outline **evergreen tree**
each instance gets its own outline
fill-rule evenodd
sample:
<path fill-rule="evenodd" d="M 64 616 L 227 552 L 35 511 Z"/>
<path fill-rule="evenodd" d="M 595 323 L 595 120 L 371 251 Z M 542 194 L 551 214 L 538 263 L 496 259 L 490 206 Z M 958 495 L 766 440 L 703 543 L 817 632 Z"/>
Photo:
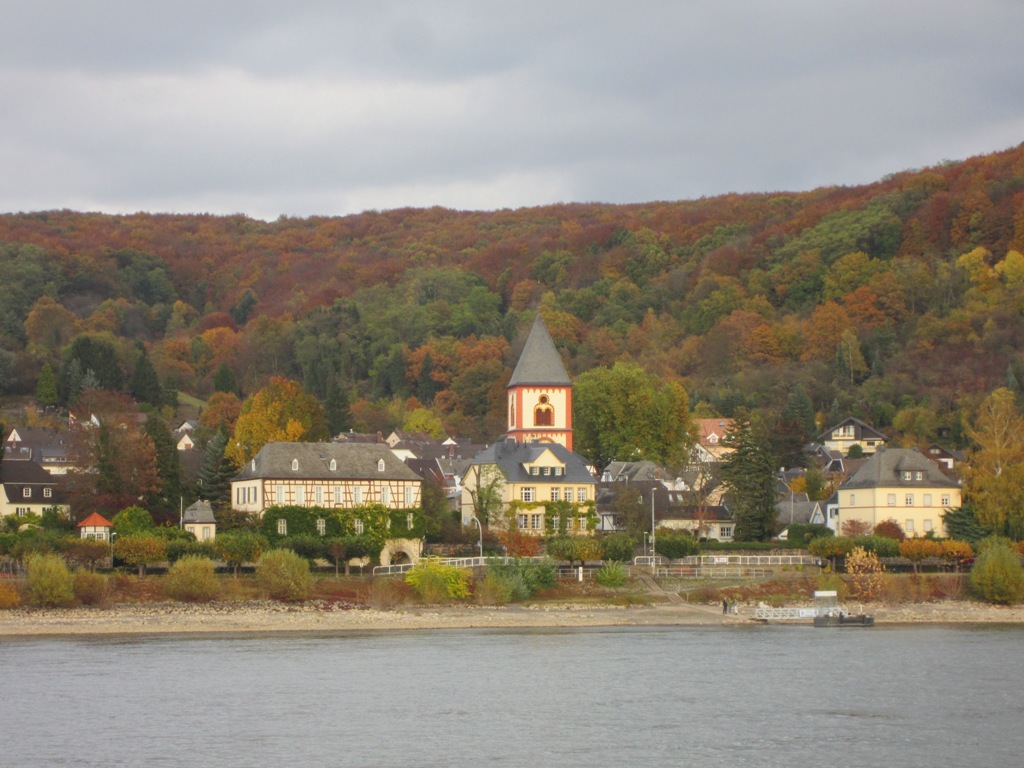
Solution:
<path fill-rule="evenodd" d="M 736 522 L 734 538 L 739 541 L 765 541 L 775 534 L 777 523 L 775 480 L 776 459 L 771 450 L 766 428 L 760 423 L 755 423 L 745 411 L 740 411 L 735 418 L 734 425 L 726 437 L 725 444 L 733 449 L 726 457 L 722 467 L 722 477 L 732 491 L 731 504 Z"/>
<path fill-rule="evenodd" d="M 130 393 L 138 402 L 147 403 L 154 406 L 159 406 L 163 401 L 163 391 L 156 371 L 152 363 L 149 359 L 145 349 L 140 349 L 137 359 L 130 386 Z"/>
<path fill-rule="evenodd" d="M 230 506 L 230 480 L 237 472 L 237 468 L 225 454 L 225 450 L 228 443 L 228 434 L 223 430 L 217 432 L 207 445 L 204 457 L 204 461 L 199 473 L 198 497 L 207 501 L 216 508 Z"/>
<path fill-rule="evenodd" d="M 238 389 L 234 373 L 230 366 L 224 361 L 216 372 L 214 379 L 214 391 L 239 395 Z"/>
<path fill-rule="evenodd" d="M 37 384 L 35 395 L 37 401 L 40 406 L 47 407 L 56 405 L 58 402 L 58 394 L 56 377 L 50 364 L 47 361 L 42 367 Z"/>
<path fill-rule="evenodd" d="M 349 407 L 349 399 L 346 393 L 338 384 L 337 378 L 332 376 L 328 382 L 327 394 L 324 405 L 325 417 L 330 435 L 336 435 L 352 427 L 352 417 Z"/>
<path fill-rule="evenodd" d="M 418 398 L 422 403 L 427 404 L 432 403 L 437 391 L 437 382 L 435 382 L 431 376 L 434 366 L 432 357 L 429 352 L 424 357 L 421 366 L 417 383 L 416 393 Z"/>
<path fill-rule="evenodd" d="M 182 487 L 179 457 L 177 449 L 169 428 L 163 420 L 154 414 L 149 414 L 143 429 L 153 442 L 156 453 L 156 467 L 160 482 L 159 491 L 149 499 L 150 506 L 166 513 L 179 509 L 182 495 Z"/>

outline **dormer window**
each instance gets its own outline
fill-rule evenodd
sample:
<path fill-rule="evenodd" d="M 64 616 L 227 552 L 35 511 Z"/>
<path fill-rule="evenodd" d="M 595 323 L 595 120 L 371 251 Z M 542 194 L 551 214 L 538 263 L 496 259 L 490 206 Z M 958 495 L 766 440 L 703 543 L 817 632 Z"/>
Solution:
<path fill-rule="evenodd" d="M 291 467 L 292 471 L 297 471 L 299 467 L 299 464 L 297 459 L 293 459 L 292 462 Z"/>
<path fill-rule="evenodd" d="M 384 459 L 379 459 L 377 465 L 377 471 L 380 472 L 384 472 L 385 470 L 385 463 Z"/>
<path fill-rule="evenodd" d="M 331 471 L 336 471 L 337 469 L 337 460 L 332 458 L 329 467 Z"/>
<path fill-rule="evenodd" d="M 535 466 L 531 466 L 529 469 L 529 472 L 531 476 L 535 476 L 539 475 L 539 468 Z"/>
<path fill-rule="evenodd" d="M 912 478 L 912 471 L 901 471 L 901 479 L 904 481 L 910 481 Z"/>
<path fill-rule="evenodd" d="M 256 467 L 255 460 L 254 458 L 251 462 L 251 469 L 254 473 L 256 471 Z"/>

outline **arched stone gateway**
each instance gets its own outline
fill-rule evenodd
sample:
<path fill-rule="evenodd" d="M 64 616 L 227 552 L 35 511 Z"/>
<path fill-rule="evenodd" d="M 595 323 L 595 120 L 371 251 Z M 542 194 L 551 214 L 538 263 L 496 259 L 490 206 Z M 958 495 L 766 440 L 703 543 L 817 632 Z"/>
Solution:
<path fill-rule="evenodd" d="M 409 564 L 417 564 L 421 558 L 423 543 L 421 539 L 389 539 L 385 543 L 380 555 L 380 562 L 381 566 Z"/>

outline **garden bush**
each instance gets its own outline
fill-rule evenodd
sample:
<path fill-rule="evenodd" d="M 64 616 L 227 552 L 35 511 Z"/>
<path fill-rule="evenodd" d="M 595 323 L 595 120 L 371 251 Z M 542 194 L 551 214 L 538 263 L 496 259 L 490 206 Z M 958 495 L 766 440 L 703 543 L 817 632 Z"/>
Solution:
<path fill-rule="evenodd" d="M 687 534 L 670 534 L 658 533 L 655 538 L 655 549 L 658 554 L 671 559 L 679 559 L 695 555 L 700 552 L 700 546 L 694 538 Z"/>
<path fill-rule="evenodd" d="M 540 590 L 554 587 L 557 583 L 557 570 L 553 561 L 549 559 L 540 560 L 514 559 L 507 562 L 495 559 L 488 562 L 488 572 L 494 574 L 499 578 L 522 585 L 525 593 L 512 599 L 523 599 L 533 595 Z"/>
<path fill-rule="evenodd" d="M 104 603 L 109 595 L 109 580 L 105 575 L 85 570 L 79 570 L 74 573 L 73 582 L 73 591 L 75 599 L 83 605 L 98 605 Z"/>
<path fill-rule="evenodd" d="M 206 602 L 216 599 L 220 592 L 220 585 L 215 573 L 213 561 L 208 558 L 194 555 L 188 555 L 176 561 L 171 567 L 165 579 L 165 593 L 172 599 L 185 602 Z"/>
<path fill-rule="evenodd" d="M 6 580 L 0 580 L 0 609 L 11 609 L 19 607 L 21 603 L 21 598 L 16 586 L 14 583 Z"/>
<path fill-rule="evenodd" d="M 607 560 L 625 562 L 629 562 L 633 560 L 636 549 L 637 541 L 633 536 L 625 533 L 617 533 L 606 536 L 601 540 L 603 548 L 603 558 Z"/>
<path fill-rule="evenodd" d="M 424 602 L 431 603 L 444 602 L 450 600 L 468 598 L 470 594 L 469 583 L 469 575 L 466 570 L 427 559 L 422 561 L 407 573 L 404 581 L 410 585 Z"/>
<path fill-rule="evenodd" d="M 289 549 L 275 549 L 261 555 L 256 565 L 256 580 L 261 589 L 272 599 L 287 601 L 298 601 L 307 599 L 311 591 L 312 579 L 308 561 Z"/>
<path fill-rule="evenodd" d="M 516 600 L 524 599 L 528 594 L 526 586 L 519 574 L 502 575 L 489 570 L 482 579 L 477 580 L 474 585 L 474 595 L 478 603 L 485 605 L 503 605 Z"/>
<path fill-rule="evenodd" d="M 1008 540 L 997 537 L 991 537 L 980 542 L 978 546 L 979 554 L 970 575 L 969 583 L 973 592 L 979 597 L 989 602 L 999 604 L 1014 604 L 1024 600 L 1024 568 L 1014 547 Z"/>
<path fill-rule="evenodd" d="M 26 570 L 27 574 L 25 590 L 29 604 L 46 607 L 54 607 L 70 604 L 74 598 L 74 578 L 61 557 L 53 554 L 33 555 L 26 560 Z"/>

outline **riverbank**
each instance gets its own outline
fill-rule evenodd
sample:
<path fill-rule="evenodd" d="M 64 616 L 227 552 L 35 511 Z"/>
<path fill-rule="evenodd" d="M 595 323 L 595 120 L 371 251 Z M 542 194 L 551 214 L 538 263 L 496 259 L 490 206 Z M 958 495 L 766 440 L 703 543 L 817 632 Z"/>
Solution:
<path fill-rule="evenodd" d="M 748 624 L 754 609 L 742 606 L 738 615 L 723 615 L 717 606 L 691 605 L 618 606 L 566 603 L 502 606 L 405 607 L 386 610 L 346 607 L 331 603 L 315 602 L 295 605 L 263 601 L 258 602 L 201 604 L 161 603 L 121 604 L 105 608 L 43 609 L 19 609 L 0 612 L 0 636 L 316 632 L 490 628 L 592 627 L 611 626 L 704 626 Z M 864 606 L 864 611 L 875 616 L 877 624 L 987 624 L 1024 623 L 1024 607 L 1004 607 L 964 601 L 951 601 L 939 603 Z"/>

